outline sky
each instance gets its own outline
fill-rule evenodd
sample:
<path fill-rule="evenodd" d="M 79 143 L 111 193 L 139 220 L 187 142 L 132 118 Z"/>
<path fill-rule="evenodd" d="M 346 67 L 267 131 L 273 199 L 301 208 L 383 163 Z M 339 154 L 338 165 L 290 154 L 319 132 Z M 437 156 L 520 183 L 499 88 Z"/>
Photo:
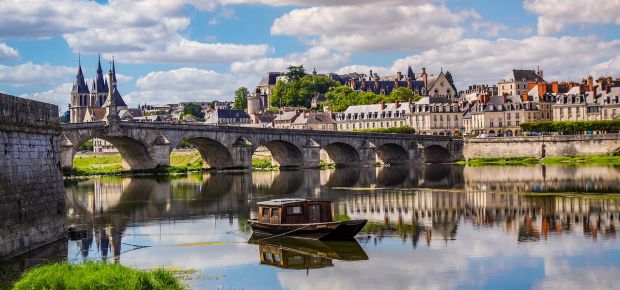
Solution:
<path fill-rule="evenodd" d="M 452 72 L 458 90 L 472 84 L 495 84 L 512 69 L 543 69 L 545 80 L 578 81 L 590 75 L 620 77 L 620 0 L 291 0 L 120 0 L 98 1 L 73 0 L 35 1 L 0 0 L 0 92 L 57 104 L 65 111 L 80 60 L 89 86 L 94 76 L 99 54 L 105 71 L 109 70 L 109 61 L 114 57 L 121 95 L 129 105 L 173 103 L 188 101 L 232 100 L 236 89 L 243 86 L 253 90 L 266 71 L 286 71 L 288 65 L 304 65 L 307 71 L 344 73 L 353 72 L 367 73 L 370 69 L 382 76 L 405 72 L 409 64 L 418 73 L 424 66 L 429 74 L 437 74 L 442 70 Z"/>

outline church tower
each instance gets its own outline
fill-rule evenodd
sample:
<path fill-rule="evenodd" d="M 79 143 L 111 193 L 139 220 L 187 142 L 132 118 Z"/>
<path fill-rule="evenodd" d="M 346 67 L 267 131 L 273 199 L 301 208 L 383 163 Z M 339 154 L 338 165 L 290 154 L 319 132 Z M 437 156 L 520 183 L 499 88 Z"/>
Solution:
<path fill-rule="evenodd" d="M 79 62 L 78 71 L 73 86 L 71 93 L 70 112 L 70 123 L 76 123 L 83 122 L 87 109 L 91 105 L 92 101 L 90 96 L 90 92 L 86 83 L 84 77 L 81 66 L 81 59 Z"/>
<path fill-rule="evenodd" d="M 108 85 L 104 77 L 102 70 L 101 63 L 101 59 L 99 55 L 98 61 L 98 65 L 95 78 L 94 77 L 91 92 L 91 98 L 93 102 L 94 107 L 98 107 L 98 108 L 102 107 L 105 102 L 108 92 Z"/>

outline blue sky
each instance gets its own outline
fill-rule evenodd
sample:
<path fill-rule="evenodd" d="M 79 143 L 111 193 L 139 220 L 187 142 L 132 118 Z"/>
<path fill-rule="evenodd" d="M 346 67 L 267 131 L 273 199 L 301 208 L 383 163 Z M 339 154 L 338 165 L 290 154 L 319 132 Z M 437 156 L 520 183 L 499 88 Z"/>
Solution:
<path fill-rule="evenodd" d="M 91 80 L 96 70 L 97 56 L 101 52 L 104 69 L 114 56 L 119 74 L 119 89 L 131 107 L 143 103 L 175 103 L 182 100 L 231 100 L 234 90 L 241 86 L 253 89 L 266 71 L 282 71 L 289 65 L 303 64 L 308 71 L 345 73 L 355 71 L 366 73 L 370 69 L 384 76 L 406 70 L 408 64 L 418 71 L 425 66 L 430 73 L 437 73 L 442 69 L 451 71 L 460 90 L 470 84 L 494 84 L 512 68 L 542 68 L 547 80 L 580 80 L 590 74 L 620 76 L 620 0 L 527 0 L 523 1 L 449 0 L 202 0 L 137 1 L 129 0 L 91 1 L 80 0 L 26 1 L 0 0 L 0 92 L 51 102 L 65 107 L 76 72 L 79 52 L 86 77 Z"/>

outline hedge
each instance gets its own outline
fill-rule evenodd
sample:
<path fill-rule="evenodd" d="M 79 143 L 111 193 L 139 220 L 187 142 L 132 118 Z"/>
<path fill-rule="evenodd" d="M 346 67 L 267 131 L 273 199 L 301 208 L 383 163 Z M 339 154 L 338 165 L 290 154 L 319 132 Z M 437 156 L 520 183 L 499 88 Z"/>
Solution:
<path fill-rule="evenodd" d="M 407 126 L 403 126 L 401 127 L 380 128 L 373 129 L 369 129 L 353 130 L 355 132 L 376 133 L 392 133 L 407 134 L 411 134 L 415 133 L 415 129 Z"/>
<path fill-rule="evenodd" d="M 620 131 L 620 118 L 615 120 L 587 121 L 552 121 L 530 122 L 520 124 L 521 131 L 534 132 L 556 132 L 565 133 L 589 131 Z"/>

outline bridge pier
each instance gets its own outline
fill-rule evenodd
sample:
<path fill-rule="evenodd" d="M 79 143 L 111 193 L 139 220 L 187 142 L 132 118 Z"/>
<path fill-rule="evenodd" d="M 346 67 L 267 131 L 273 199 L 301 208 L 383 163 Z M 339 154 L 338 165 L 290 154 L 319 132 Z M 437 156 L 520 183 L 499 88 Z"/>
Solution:
<path fill-rule="evenodd" d="M 241 137 L 235 141 L 232 145 L 230 150 L 232 157 L 232 168 L 252 168 L 252 159 L 253 151 L 252 144 L 246 139 Z"/>
<path fill-rule="evenodd" d="M 377 162 L 376 146 L 366 140 L 364 140 L 362 144 L 359 148 L 358 151 L 359 155 L 360 163 L 363 166 L 375 166 Z"/>
<path fill-rule="evenodd" d="M 316 168 L 320 167 L 320 154 L 321 146 L 315 141 L 309 138 L 302 148 L 303 159 L 303 163 L 302 168 Z"/>
<path fill-rule="evenodd" d="M 73 159 L 77 151 L 74 147 L 70 140 L 64 135 L 61 135 L 60 140 L 60 160 L 61 168 L 64 168 L 69 169 L 73 168 Z"/>
<path fill-rule="evenodd" d="M 425 163 L 426 161 L 424 151 L 424 146 L 416 142 L 415 144 L 411 144 L 413 145 L 408 149 L 408 153 L 410 162 L 415 163 Z"/>

